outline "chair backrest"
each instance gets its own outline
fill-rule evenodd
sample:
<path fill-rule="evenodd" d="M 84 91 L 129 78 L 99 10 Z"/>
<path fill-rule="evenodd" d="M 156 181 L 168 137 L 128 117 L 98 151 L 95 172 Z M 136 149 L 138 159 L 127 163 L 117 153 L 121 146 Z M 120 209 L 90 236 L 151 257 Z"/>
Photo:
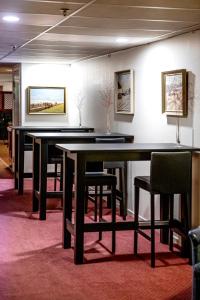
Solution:
<path fill-rule="evenodd" d="M 125 139 L 124 137 L 120 137 L 118 138 L 97 138 L 95 139 L 96 143 L 125 143 Z"/>
<path fill-rule="evenodd" d="M 171 194 L 178 194 L 189 193 L 191 189 L 191 152 L 153 152 L 151 155 L 151 161 L 150 180 L 152 192 L 158 193 Z"/>

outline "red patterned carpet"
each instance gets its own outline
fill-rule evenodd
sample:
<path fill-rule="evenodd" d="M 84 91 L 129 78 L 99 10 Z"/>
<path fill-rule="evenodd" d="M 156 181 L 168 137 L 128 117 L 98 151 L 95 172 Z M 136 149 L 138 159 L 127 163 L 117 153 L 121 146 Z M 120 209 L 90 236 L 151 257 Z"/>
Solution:
<path fill-rule="evenodd" d="M 140 256 L 136 257 L 132 254 L 133 248 L 133 232 L 117 232 L 117 251 L 115 257 L 108 252 L 111 247 L 111 233 L 104 233 L 102 243 L 97 242 L 97 233 L 85 234 L 85 265 L 73 265 L 73 249 L 64 250 L 61 245 L 62 235 L 62 211 L 48 211 L 46 221 L 39 221 L 37 214 L 31 214 L 31 198 L 30 181 L 26 180 L 26 188 L 24 196 L 18 196 L 13 187 L 13 179 L 0 179 L 0 286 L 0 300 L 8 300 L 89 300 L 153 300 L 157 299 L 164 300 L 182 300 L 191 299 L 191 268 L 188 264 L 186 259 L 181 258 L 175 253 L 170 253 L 167 247 L 157 243 L 157 257 L 155 269 L 150 269 L 149 242 L 140 238 Z"/>

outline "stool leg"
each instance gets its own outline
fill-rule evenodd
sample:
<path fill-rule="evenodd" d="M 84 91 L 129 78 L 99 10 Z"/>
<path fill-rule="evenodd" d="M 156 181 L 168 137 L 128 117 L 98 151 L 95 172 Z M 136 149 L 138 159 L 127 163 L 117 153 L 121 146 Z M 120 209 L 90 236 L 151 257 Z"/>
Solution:
<path fill-rule="evenodd" d="M 114 255 L 116 248 L 116 232 L 115 228 L 116 220 L 116 186 L 114 185 L 112 185 L 112 196 L 111 200 L 112 214 L 112 224 L 113 228 L 112 233 L 112 252 Z"/>
<path fill-rule="evenodd" d="M 170 211 L 169 222 L 169 250 L 172 251 L 173 251 L 173 223 L 174 207 L 174 195 L 170 195 L 169 198 Z"/>
<path fill-rule="evenodd" d="M 155 211 L 154 196 L 155 195 L 151 194 L 151 267 L 154 268 L 155 266 Z"/>
<path fill-rule="evenodd" d="M 135 225 L 136 227 L 134 233 L 134 254 L 137 254 L 138 250 L 138 223 L 139 207 L 139 187 L 135 186 L 135 203 L 134 207 L 135 221 Z"/>
<path fill-rule="evenodd" d="M 126 220 L 127 212 L 127 203 L 126 186 L 125 179 L 126 181 L 125 176 L 125 169 L 121 168 L 119 170 L 119 183 L 121 194 L 122 195 L 120 201 L 120 216 L 124 217 L 123 218 L 123 220 Z"/>
<path fill-rule="evenodd" d="M 60 191 L 63 191 L 63 163 L 61 163 L 60 166 Z"/>
<path fill-rule="evenodd" d="M 89 212 L 88 211 L 88 186 L 85 186 L 85 204 L 84 202 L 85 206 L 85 213 Z"/>
<path fill-rule="evenodd" d="M 111 196 L 110 194 L 107 198 L 107 208 L 111 208 Z M 113 174 L 113 169 L 107 169 L 107 173 L 112 174 Z M 106 188 L 110 189 L 113 187 L 109 186 Z"/>

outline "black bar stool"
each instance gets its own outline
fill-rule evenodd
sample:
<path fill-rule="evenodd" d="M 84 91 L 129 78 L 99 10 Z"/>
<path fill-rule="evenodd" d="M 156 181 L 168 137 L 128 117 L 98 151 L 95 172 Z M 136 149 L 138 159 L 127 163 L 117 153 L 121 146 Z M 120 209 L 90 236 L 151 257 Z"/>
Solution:
<path fill-rule="evenodd" d="M 103 196 L 107 195 L 104 190 L 105 185 L 106 186 L 110 186 L 111 206 L 111 217 L 113 225 L 116 221 L 116 185 L 117 181 L 115 176 L 111 174 L 106 174 L 106 173 L 102 171 L 103 172 L 86 172 L 85 175 L 85 187 L 86 191 L 85 196 L 85 210 L 87 210 L 87 205 L 88 199 L 92 200 L 95 204 L 95 216 L 94 221 L 97 222 L 98 200 L 99 197 L 99 222 L 105 221 L 103 218 Z M 116 233 L 114 229 L 112 231 L 112 253 L 115 253 L 116 243 Z M 91 195 L 89 189 L 91 186 L 95 188 L 93 193 L 91 197 Z M 99 231 L 99 240 L 103 239 L 102 238 L 102 231 Z"/>
<path fill-rule="evenodd" d="M 136 229 L 134 233 L 134 253 L 137 254 L 138 242 L 138 232 L 145 238 L 151 241 L 151 267 L 155 267 L 155 229 L 168 228 L 170 233 L 169 246 L 170 250 L 173 251 L 173 231 L 175 231 L 186 239 L 188 235 L 188 231 L 190 226 L 191 206 L 191 152 L 154 152 L 151 156 L 150 176 L 141 176 L 135 177 L 134 183 L 135 187 L 135 215 Z M 154 198 L 155 194 L 166 195 L 169 202 L 169 220 L 155 220 L 155 204 Z M 139 222 L 139 189 L 141 188 L 149 192 L 150 192 L 150 225 L 149 221 Z M 183 200 L 184 216 L 184 225 L 174 219 L 174 194 L 180 194 Z M 150 229 L 151 233 L 149 237 L 142 229 L 142 225 L 146 229 Z"/>
<path fill-rule="evenodd" d="M 117 171 L 118 171 L 119 176 L 118 178 L 118 182 L 116 192 L 116 197 L 119 202 L 120 206 L 120 217 L 121 215 L 125 221 L 127 214 L 127 162 L 123 161 L 106 161 L 104 162 L 103 163 L 103 168 L 110 174 L 116 175 Z M 121 137 L 117 138 L 97 138 L 95 139 L 96 143 L 125 143 L 125 138 Z"/>

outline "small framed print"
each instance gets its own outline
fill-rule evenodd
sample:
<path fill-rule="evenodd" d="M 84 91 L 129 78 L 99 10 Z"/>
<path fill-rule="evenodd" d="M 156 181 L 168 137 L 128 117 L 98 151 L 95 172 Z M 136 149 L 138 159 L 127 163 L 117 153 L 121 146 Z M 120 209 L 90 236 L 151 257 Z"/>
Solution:
<path fill-rule="evenodd" d="M 115 72 L 115 113 L 118 114 L 134 114 L 134 90 L 133 92 L 134 87 L 133 72 L 132 70 L 125 70 L 123 71 Z"/>

